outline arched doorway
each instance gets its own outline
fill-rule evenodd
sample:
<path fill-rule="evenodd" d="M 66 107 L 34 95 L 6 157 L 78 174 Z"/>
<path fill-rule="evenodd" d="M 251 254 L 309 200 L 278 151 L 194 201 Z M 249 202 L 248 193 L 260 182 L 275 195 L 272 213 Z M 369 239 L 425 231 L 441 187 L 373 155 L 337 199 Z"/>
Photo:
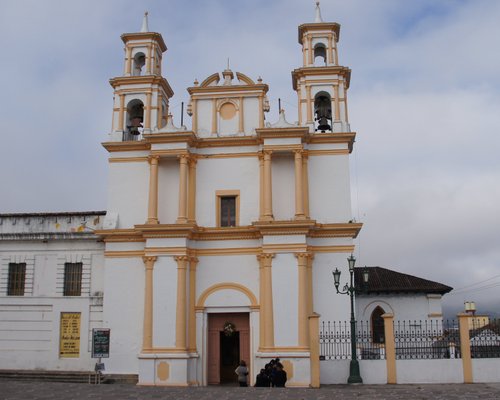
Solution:
<path fill-rule="evenodd" d="M 371 315 L 371 325 L 372 339 L 373 343 L 378 343 L 380 344 L 385 342 L 385 335 L 384 320 L 381 316 L 386 313 L 379 305 L 374 310 Z"/>
<path fill-rule="evenodd" d="M 250 342 L 249 313 L 208 313 L 208 369 L 207 378 L 208 384 L 237 384 L 237 375 L 233 372 L 237 367 L 240 360 L 245 360 L 250 368 Z"/>

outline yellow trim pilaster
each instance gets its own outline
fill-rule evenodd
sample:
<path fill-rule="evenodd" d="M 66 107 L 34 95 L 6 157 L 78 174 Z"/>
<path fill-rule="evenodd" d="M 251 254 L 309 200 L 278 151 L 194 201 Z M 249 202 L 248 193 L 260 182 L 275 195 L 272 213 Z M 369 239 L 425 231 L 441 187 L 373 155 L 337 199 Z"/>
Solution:
<path fill-rule="evenodd" d="M 239 132 L 244 133 L 244 99 L 245 98 L 241 97 L 239 99 Z"/>
<path fill-rule="evenodd" d="M 308 297 L 308 288 L 309 290 L 307 269 L 308 259 L 311 255 L 307 253 L 296 253 L 295 255 L 298 261 L 298 347 L 307 347 L 309 343 L 308 310 L 309 306 Z"/>
<path fill-rule="evenodd" d="M 472 363 L 471 356 L 470 344 L 469 323 L 469 314 L 462 313 L 458 315 L 459 322 L 460 342 L 460 346 L 461 354 L 463 369 L 463 375 L 464 383 L 473 383 Z"/>
<path fill-rule="evenodd" d="M 125 75 L 128 76 L 131 74 L 131 67 L 132 59 L 131 54 L 132 50 L 131 47 L 127 47 L 126 49 L 125 68 Z"/>
<path fill-rule="evenodd" d="M 303 125 L 302 124 L 302 87 L 303 86 L 299 85 L 297 87 L 297 96 L 298 102 L 297 107 L 299 112 L 298 113 L 298 118 L 299 126 Z"/>
<path fill-rule="evenodd" d="M 179 157 L 179 194 L 178 217 L 176 223 L 187 223 L 187 186 L 188 154 L 181 154 Z"/>
<path fill-rule="evenodd" d="M 303 175 L 302 179 L 303 183 L 303 193 L 304 211 L 305 217 L 308 218 L 310 217 L 309 200 L 309 191 L 308 168 L 308 155 L 307 153 L 303 153 L 302 158 L 302 164 L 303 162 L 302 171 Z"/>
<path fill-rule="evenodd" d="M 312 270 L 313 264 L 314 255 L 315 254 L 311 253 L 307 260 L 307 284 L 308 288 L 307 295 L 307 306 L 308 312 L 307 310 L 307 315 L 312 315 L 313 313 L 314 306 L 313 297 L 313 268 Z"/>
<path fill-rule="evenodd" d="M 307 115 L 307 123 L 312 123 L 313 121 L 312 113 L 311 94 L 311 86 L 307 85 L 306 88 L 306 95 Z"/>
<path fill-rule="evenodd" d="M 272 201 L 272 162 L 271 157 L 272 151 L 266 150 L 263 152 L 264 162 L 263 160 L 264 178 L 263 192 L 264 204 L 264 211 L 263 220 L 273 220 Z"/>
<path fill-rule="evenodd" d="M 187 217 L 189 222 L 196 222 L 196 170 L 197 162 L 196 158 L 192 157 L 189 159 L 188 194 L 188 215 Z"/>
<path fill-rule="evenodd" d="M 310 386 L 313 388 L 320 388 L 320 355 L 319 342 L 320 344 L 319 335 L 319 321 L 320 315 L 315 313 L 309 316 L 309 337 L 310 359 Z"/>
<path fill-rule="evenodd" d="M 177 291 L 176 314 L 176 332 L 175 347 L 178 349 L 186 349 L 186 314 L 187 310 L 186 299 L 186 277 L 187 262 L 189 261 L 189 257 L 185 256 L 178 256 L 174 257 L 177 263 Z"/>
<path fill-rule="evenodd" d="M 259 104 L 259 128 L 264 128 L 264 101 L 263 96 L 259 96 L 258 98 Z"/>
<path fill-rule="evenodd" d="M 188 349 L 193 352 L 197 351 L 196 350 L 196 270 L 198 262 L 198 257 L 190 257 L 189 260 L 189 309 L 188 332 Z"/>
<path fill-rule="evenodd" d="M 148 209 L 148 215 L 147 224 L 158 224 L 158 170 L 159 156 L 151 156 L 148 160 L 150 164 L 150 175 L 149 186 Z"/>
<path fill-rule="evenodd" d="M 147 47 L 148 50 L 147 51 L 148 55 L 146 57 L 146 64 L 145 68 L 146 72 L 147 75 L 151 75 L 152 56 L 152 47 L 153 46 L 149 45 Z"/>
<path fill-rule="evenodd" d="M 304 210 L 304 206 L 303 177 L 303 163 L 302 159 L 303 149 L 294 150 L 295 178 L 295 219 L 305 219 Z"/>
<path fill-rule="evenodd" d="M 345 122 L 349 122 L 348 108 L 347 99 L 347 93 L 344 86 L 344 100 L 343 98 L 344 104 L 344 108 Z"/>
<path fill-rule="evenodd" d="M 123 131 L 124 129 L 124 123 L 125 103 L 125 95 L 123 94 L 119 94 L 120 102 L 119 112 L 118 119 L 118 129 L 119 131 Z"/>
<path fill-rule="evenodd" d="M 263 311 L 263 323 L 261 326 L 263 341 L 260 347 L 266 349 L 274 347 L 274 317 L 273 306 L 272 283 L 272 259 L 275 255 L 267 252 L 258 256 L 258 258 L 263 270 L 262 276 L 263 284 L 262 282 L 261 311 Z"/>
<path fill-rule="evenodd" d="M 147 91 L 146 96 L 146 106 L 144 112 L 144 129 L 151 129 L 151 123 L 152 103 L 152 93 Z"/>
<path fill-rule="evenodd" d="M 158 129 L 160 129 L 162 128 L 163 110 L 162 97 L 161 93 L 158 93 L 158 97 L 157 102 L 158 106 L 157 117 L 157 125 Z"/>
<path fill-rule="evenodd" d="M 328 41 L 327 62 L 328 64 L 332 64 L 334 62 L 333 51 L 333 34 L 330 34 L 328 37 Z"/>
<path fill-rule="evenodd" d="M 212 124 L 211 126 L 212 134 L 216 134 L 217 132 L 217 101 L 214 97 L 214 99 L 212 99 Z"/>
<path fill-rule="evenodd" d="M 314 50 L 312 46 L 312 36 L 309 36 L 308 38 L 309 56 L 309 65 L 311 65 L 311 67 L 314 63 Z"/>
<path fill-rule="evenodd" d="M 196 99 L 192 99 L 192 129 L 194 133 L 197 133 L 198 124 L 197 121 L 197 101 Z"/>
<path fill-rule="evenodd" d="M 339 90 L 338 85 L 334 85 L 334 100 L 333 98 L 334 106 L 334 121 L 336 122 L 340 121 L 340 111 L 339 94 Z"/>
<path fill-rule="evenodd" d="M 392 313 L 386 313 L 381 316 L 384 320 L 385 342 L 386 356 L 387 378 L 387 384 L 397 384 L 396 363 L 395 340 L 394 337 L 394 326 L 393 321 L 394 317 Z"/>
<path fill-rule="evenodd" d="M 264 158 L 263 154 L 258 155 L 259 163 L 259 219 L 261 220 L 263 219 L 264 211 Z"/>
<path fill-rule="evenodd" d="M 143 257 L 143 261 L 145 266 L 145 295 L 144 308 L 143 331 L 143 350 L 151 349 L 153 346 L 153 272 L 154 264 L 157 258 L 158 257 Z"/>

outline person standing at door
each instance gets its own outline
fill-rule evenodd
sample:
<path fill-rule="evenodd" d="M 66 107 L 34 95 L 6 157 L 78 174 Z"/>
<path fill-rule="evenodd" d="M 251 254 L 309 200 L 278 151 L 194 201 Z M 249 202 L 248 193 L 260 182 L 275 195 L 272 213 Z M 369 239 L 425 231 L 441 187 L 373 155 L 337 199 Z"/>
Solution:
<path fill-rule="evenodd" d="M 247 383 L 248 369 L 246 366 L 246 362 L 243 360 L 241 360 L 239 365 L 236 369 L 235 372 L 238 376 L 238 380 L 240 387 L 247 387 L 248 385 Z"/>

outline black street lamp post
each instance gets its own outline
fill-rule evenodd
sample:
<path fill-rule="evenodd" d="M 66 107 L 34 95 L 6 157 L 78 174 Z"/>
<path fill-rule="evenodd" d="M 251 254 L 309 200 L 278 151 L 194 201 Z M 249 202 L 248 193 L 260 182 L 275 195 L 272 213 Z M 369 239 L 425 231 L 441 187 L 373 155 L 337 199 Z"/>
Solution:
<path fill-rule="evenodd" d="M 356 291 L 354 276 L 354 268 L 356 260 L 352 254 L 348 259 L 350 278 L 350 284 L 346 283 L 342 291 L 339 290 L 341 272 L 336 268 L 333 272 L 334 282 L 337 294 L 346 294 L 350 296 L 351 318 L 350 317 L 351 337 L 351 352 L 350 371 L 348 381 L 348 383 L 362 383 L 362 379 L 360 375 L 359 364 L 357 359 L 356 344 L 356 323 L 354 311 L 354 298 Z M 363 270 L 363 281 L 365 285 L 368 281 L 368 269 Z"/>

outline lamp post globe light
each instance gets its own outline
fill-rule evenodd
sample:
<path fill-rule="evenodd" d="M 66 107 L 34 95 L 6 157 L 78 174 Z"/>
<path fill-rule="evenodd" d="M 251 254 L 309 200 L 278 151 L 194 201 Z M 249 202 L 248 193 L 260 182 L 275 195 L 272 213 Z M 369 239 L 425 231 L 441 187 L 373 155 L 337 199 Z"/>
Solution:
<path fill-rule="evenodd" d="M 350 318 L 351 340 L 351 352 L 350 371 L 348 381 L 348 383 L 362 383 L 362 379 L 360 375 L 359 364 L 357 359 L 356 344 L 356 322 L 354 312 L 354 299 L 356 291 L 354 276 L 354 268 L 356 260 L 352 254 L 347 258 L 350 276 L 350 284 L 346 283 L 341 292 L 339 289 L 341 272 L 336 267 L 334 272 L 333 270 L 334 283 L 337 294 L 346 294 L 350 296 L 351 317 Z M 363 271 L 363 283 L 366 284 L 369 278 L 367 267 Z"/>

